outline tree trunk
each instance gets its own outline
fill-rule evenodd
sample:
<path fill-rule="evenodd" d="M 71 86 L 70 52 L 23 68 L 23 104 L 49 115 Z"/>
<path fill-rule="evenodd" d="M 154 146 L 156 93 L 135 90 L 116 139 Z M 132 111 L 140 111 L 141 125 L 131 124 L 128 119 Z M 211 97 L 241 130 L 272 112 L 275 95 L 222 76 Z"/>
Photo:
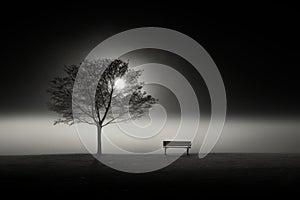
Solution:
<path fill-rule="evenodd" d="M 101 138 L 102 132 L 102 128 L 99 124 L 97 127 L 97 153 L 98 157 L 100 155 L 102 155 L 102 142 Z"/>

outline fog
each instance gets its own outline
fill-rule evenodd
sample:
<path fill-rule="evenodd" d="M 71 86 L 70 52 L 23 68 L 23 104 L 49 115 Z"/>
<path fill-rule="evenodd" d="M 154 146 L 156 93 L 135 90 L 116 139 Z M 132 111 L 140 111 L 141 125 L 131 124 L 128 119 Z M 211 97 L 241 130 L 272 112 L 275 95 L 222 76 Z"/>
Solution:
<path fill-rule="evenodd" d="M 96 151 L 96 131 L 95 127 L 87 126 L 79 128 L 75 126 L 70 126 L 63 124 L 53 126 L 54 117 L 44 115 L 24 116 L 4 116 L 0 118 L 0 155 L 22 155 L 55 154 L 88 153 L 87 147 L 91 153 Z M 300 126 L 299 119 L 284 119 L 258 118 L 241 118 L 227 118 L 222 134 L 213 150 L 216 153 L 300 153 L 300 146 L 298 145 L 300 141 Z M 155 136 L 151 135 L 151 130 L 145 128 L 145 132 L 135 136 L 145 138 L 134 141 L 120 130 L 117 125 L 112 125 L 108 126 L 103 129 L 103 152 L 109 154 L 114 154 L 125 153 L 121 149 L 138 153 L 145 153 L 153 151 L 155 153 L 163 153 L 162 144 L 162 140 L 167 139 L 171 139 L 175 136 L 178 125 L 178 120 L 174 119 L 168 121 L 162 129 Z M 192 153 L 197 153 L 203 141 L 204 134 L 208 120 L 201 120 L 197 135 L 192 144 Z M 188 127 L 189 119 L 181 122 Z M 176 153 L 179 151 L 170 149 L 169 153 Z M 182 137 L 179 139 L 190 139 L 189 136 L 186 138 Z M 150 134 L 148 139 L 146 134 Z M 109 141 L 113 141 L 114 145 Z"/>

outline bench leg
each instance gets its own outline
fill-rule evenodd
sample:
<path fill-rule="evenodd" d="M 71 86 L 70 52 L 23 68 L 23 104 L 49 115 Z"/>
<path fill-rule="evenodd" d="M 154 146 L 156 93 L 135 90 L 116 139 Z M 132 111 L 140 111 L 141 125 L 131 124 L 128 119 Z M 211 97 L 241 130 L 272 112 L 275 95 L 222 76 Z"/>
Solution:
<path fill-rule="evenodd" d="M 187 148 L 187 155 L 189 155 L 189 148 Z"/>
<path fill-rule="evenodd" d="M 167 148 L 165 148 L 164 153 L 166 156 L 166 152 Z"/>

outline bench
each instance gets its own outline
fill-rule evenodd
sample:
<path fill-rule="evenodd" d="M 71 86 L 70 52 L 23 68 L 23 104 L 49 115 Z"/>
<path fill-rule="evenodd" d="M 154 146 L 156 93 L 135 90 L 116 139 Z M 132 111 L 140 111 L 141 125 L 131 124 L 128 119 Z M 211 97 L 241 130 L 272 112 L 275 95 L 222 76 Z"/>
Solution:
<path fill-rule="evenodd" d="M 165 149 L 165 156 L 166 154 L 167 148 L 186 148 L 187 150 L 187 155 L 189 155 L 189 150 L 191 147 L 191 142 L 189 141 L 163 141 L 163 146 Z"/>

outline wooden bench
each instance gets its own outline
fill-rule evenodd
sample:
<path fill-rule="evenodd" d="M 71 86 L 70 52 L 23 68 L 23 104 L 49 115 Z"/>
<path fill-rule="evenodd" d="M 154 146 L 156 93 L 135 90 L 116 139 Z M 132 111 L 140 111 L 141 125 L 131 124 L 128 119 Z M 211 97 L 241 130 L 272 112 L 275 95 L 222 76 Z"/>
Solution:
<path fill-rule="evenodd" d="M 189 155 L 189 150 L 191 147 L 191 142 L 189 141 L 163 141 L 163 146 L 165 149 L 165 156 L 166 154 L 167 148 L 186 148 L 187 150 L 187 155 Z"/>

